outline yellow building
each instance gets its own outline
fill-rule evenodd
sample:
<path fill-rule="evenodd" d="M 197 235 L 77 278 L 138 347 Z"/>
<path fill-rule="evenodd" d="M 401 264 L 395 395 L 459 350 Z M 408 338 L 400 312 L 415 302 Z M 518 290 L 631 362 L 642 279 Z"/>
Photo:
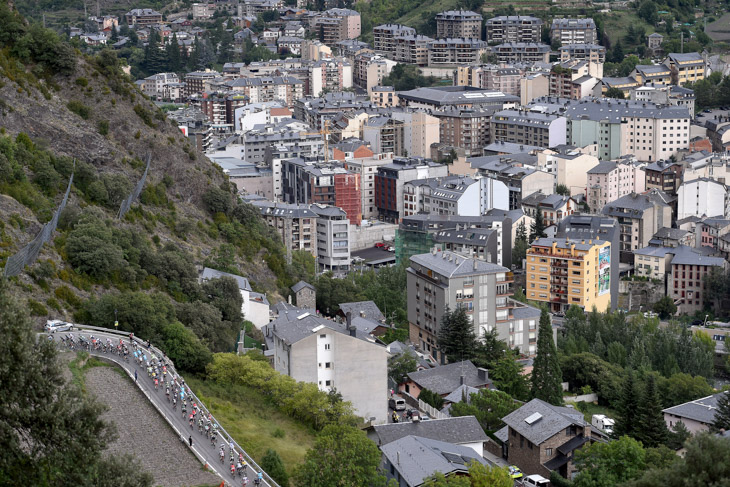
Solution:
<path fill-rule="evenodd" d="M 694 53 L 669 53 L 663 64 L 671 69 L 672 75 L 672 83 L 681 86 L 685 84 L 701 80 L 705 78 L 706 68 L 706 63 L 703 57 L 700 53 L 692 52 Z"/>
<path fill-rule="evenodd" d="M 534 241 L 527 252 L 526 287 L 525 292 L 527 299 L 547 303 L 551 312 L 566 312 L 569 306 L 573 304 L 588 310 L 594 307 L 603 312 L 611 303 L 610 283 L 611 251 L 609 241 L 544 238 L 539 238 Z"/>

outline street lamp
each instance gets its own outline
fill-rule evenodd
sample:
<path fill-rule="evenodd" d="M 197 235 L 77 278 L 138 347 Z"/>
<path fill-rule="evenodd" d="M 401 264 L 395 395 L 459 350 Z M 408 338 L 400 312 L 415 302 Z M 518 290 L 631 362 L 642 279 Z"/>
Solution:
<path fill-rule="evenodd" d="M 118 322 L 117 313 L 117 309 L 115 309 L 115 324 L 114 322 L 115 330 L 119 329 L 118 328 Z"/>
<path fill-rule="evenodd" d="M 709 314 L 706 314 L 703 324 L 703 326 L 706 326 L 707 320 L 709 316 Z"/>

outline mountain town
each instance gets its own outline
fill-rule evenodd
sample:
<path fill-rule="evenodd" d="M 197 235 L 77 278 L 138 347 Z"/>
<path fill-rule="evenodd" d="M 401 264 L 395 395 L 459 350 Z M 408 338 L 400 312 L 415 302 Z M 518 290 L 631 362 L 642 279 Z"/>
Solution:
<path fill-rule="evenodd" d="M 0 333 L 1 485 L 172 487 L 723 487 L 730 477 L 730 17 L 721 1 L 428 0 L 0 0 Z"/>

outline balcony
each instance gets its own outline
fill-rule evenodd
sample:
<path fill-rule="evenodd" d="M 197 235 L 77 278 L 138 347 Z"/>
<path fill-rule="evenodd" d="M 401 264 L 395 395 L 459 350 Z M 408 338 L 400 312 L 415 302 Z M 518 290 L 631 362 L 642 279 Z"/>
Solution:
<path fill-rule="evenodd" d="M 498 284 L 502 284 L 513 283 L 514 281 L 514 273 L 512 272 L 507 272 L 506 274 L 505 272 L 505 277 L 503 280 L 499 280 L 499 279 L 495 282 Z"/>

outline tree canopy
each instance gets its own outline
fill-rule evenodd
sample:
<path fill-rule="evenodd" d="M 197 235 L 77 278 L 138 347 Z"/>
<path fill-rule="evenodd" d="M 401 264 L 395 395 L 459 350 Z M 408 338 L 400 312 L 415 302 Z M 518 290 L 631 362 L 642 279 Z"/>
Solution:
<path fill-rule="evenodd" d="M 532 393 L 533 397 L 543 400 L 554 405 L 562 405 L 562 373 L 553 334 L 550 316 L 547 310 L 542 309 L 538 331 L 537 352 L 533 365 L 533 369 L 531 377 Z"/>

